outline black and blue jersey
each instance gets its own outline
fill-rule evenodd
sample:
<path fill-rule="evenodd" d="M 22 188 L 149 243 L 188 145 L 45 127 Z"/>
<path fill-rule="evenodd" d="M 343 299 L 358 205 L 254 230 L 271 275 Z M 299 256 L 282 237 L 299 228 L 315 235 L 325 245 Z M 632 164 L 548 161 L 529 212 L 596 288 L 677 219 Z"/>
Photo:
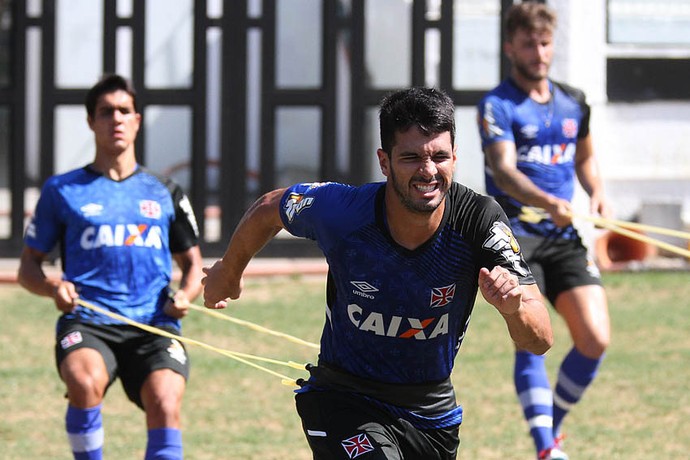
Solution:
<path fill-rule="evenodd" d="M 48 254 L 59 243 L 64 278 L 74 283 L 81 298 L 108 310 L 145 324 L 180 326 L 179 321 L 164 314 L 163 309 L 172 275 L 172 253 L 186 250 L 198 243 L 198 228 L 189 202 L 179 186 L 140 167 L 132 175 L 121 181 L 113 180 L 87 167 L 48 178 L 43 188 L 33 217 L 26 230 L 25 243 L 32 248 Z M 112 324 L 115 320 L 82 307 L 77 307 L 75 313 L 63 315 L 64 320 L 78 317 L 81 321 L 97 324 Z"/>
<path fill-rule="evenodd" d="M 572 201 L 575 183 L 575 155 L 577 141 L 589 135 L 590 109 L 585 100 L 584 92 L 564 84 L 550 81 L 551 99 L 545 103 L 538 103 L 529 96 L 509 78 L 485 95 L 479 104 L 478 123 L 483 148 L 501 140 L 514 142 L 517 155 L 517 168 L 542 190 L 561 199 Z M 576 237 L 572 227 L 564 230 L 556 228 L 551 220 L 546 219 L 538 224 L 526 224 L 516 218 L 523 204 L 510 197 L 496 186 L 490 169 L 487 165 L 485 175 L 487 193 L 495 197 L 501 204 L 510 218 L 513 230 L 517 236 L 528 235 L 546 236 L 556 232 L 565 238 Z"/>
<path fill-rule="evenodd" d="M 450 376 L 456 355 L 466 333 L 478 289 L 478 274 L 481 267 L 503 266 L 519 277 L 521 284 L 533 284 L 533 278 L 521 255 L 504 213 L 492 198 L 480 195 L 457 183 L 453 184 L 446 198 L 444 216 L 436 233 L 425 243 L 411 251 L 399 245 L 391 237 L 385 218 L 385 183 L 375 183 L 357 187 L 334 183 L 297 184 L 287 190 L 281 200 L 281 216 L 286 229 L 294 235 L 315 240 L 325 256 L 329 266 L 327 293 L 326 322 L 322 333 L 319 363 L 371 382 L 395 385 L 418 385 L 446 381 Z M 442 413 L 436 427 L 445 426 Z M 366 395 L 367 389 L 358 388 Z"/>

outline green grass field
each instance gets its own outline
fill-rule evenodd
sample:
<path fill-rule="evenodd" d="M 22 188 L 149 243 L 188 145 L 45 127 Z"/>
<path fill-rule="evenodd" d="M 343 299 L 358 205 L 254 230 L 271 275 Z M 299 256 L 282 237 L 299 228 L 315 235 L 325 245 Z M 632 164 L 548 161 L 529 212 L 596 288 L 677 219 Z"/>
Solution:
<path fill-rule="evenodd" d="M 636 459 L 687 458 L 690 447 L 690 301 L 690 275 L 684 272 L 605 274 L 613 326 L 612 342 L 598 378 L 565 422 L 566 448 L 572 459 Z M 185 452 L 187 459 L 310 459 L 295 410 L 291 388 L 281 384 L 280 379 L 206 349 L 190 345 L 192 373 L 185 399 L 183 421 Z M 50 300 L 28 294 L 17 286 L 1 285 L 0 290 L 0 410 L 0 459 L 71 459 L 63 427 L 65 406 L 64 389 L 56 374 L 53 357 L 53 331 L 57 312 Z M 466 412 L 461 430 L 460 459 L 533 459 L 532 445 L 512 385 L 512 347 L 503 321 L 493 308 L 480 300 L 458 358 L 454 378 L 458 398 Z M 317 343 L 324 317 L 322 280 L 296 277 L 247 281 L 242 299 L 228 313 Z M 298 362 L 316 361 L 314 350 L 238 326 L 198 312 L 191 312 L 185 323 L 184 335 L 220 348 Z M 109 391 L 104 406 L 105 454 L 108 459 L 143 459 L 145 432 L 143 413 L 126 400 L 118 381 Z M 559 318 L 552 313 L 556 340 L 547 360 L 552 378 L 557 364 L 570 346 L 568 334 Z M 305 372 L 270 365 L 273 370 L 294 377 L 307 376 Z"/>

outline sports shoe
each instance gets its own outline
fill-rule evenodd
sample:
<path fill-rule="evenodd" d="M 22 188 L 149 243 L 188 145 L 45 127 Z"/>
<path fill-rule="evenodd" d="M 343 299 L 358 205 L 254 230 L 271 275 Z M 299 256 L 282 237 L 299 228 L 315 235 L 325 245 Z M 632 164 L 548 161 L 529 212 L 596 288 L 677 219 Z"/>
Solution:
<path fill-rule="evenodd" d="M 539 460 L 569 460 L 569 456 L 558 447 L 553 447 L 540 452 Z"/>
<path fill-rule="evenodd" d="M 554 441 L 554 445 L 549 448 L 543 450 L 539 452 L 538 456 L 538 460 L 569 460 L 568 455 L 560 449 L 561 444 L 565 438 L 565 435 L 561 434 L 556 437 Z"/>

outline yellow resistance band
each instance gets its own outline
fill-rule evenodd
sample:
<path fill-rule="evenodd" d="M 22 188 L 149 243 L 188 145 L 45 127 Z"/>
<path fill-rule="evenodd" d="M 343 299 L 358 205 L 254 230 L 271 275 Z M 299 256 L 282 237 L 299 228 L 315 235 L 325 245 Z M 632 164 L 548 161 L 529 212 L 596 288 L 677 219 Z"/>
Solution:
<path fill-rule="evenodd" d="M 596 225 L 627 237 L 653 245 L 690 259 L 690 251 L 645 235 L 627 229 L 634 229 L 656 233 L 675 236 L 683 238 L 690 239 L 690 234 L 684 232 L 652 226 L 621 221 L 617 221 L 594 216 L 577 214 L 572 214 L 571 217 L 591 221 Z M 549 215 L 543 209 L 530 207 L 523 207 L 519 216 L 520 220 L 532 223 L 537 223 Z"/>
<path fill-rule="evenodd" d="M 277 377 L 281 378 L 281 383 L 288 386 L 298 386 L 296 380 L 247 360 L 255 360 L 280 365 L 297 369 L 304 370 L 307 364 L 301 364 L 290 361 L 286 362 L 218 348 L 196 340 L 176 335 L 155 327 L 140 323 L 113 312 L 109 311 L 78 298 L 75 302 L 82 306 L 130 325 L 155 334 L 177 340 L 184 343 L 198 346 L 218 353 L 231 358 Z"/>
<path fill-rule="evenodd" d="M 200 306 L 189 304 L 190 309 L 204 313 L 213 317 L 228 321 L 247 327 L 256 331 L 280 337 L 292 342 L 319 350 L 319 345 L 281 332 L 275 331 L 248 321 L 235 318 L 217 311 Z"/>

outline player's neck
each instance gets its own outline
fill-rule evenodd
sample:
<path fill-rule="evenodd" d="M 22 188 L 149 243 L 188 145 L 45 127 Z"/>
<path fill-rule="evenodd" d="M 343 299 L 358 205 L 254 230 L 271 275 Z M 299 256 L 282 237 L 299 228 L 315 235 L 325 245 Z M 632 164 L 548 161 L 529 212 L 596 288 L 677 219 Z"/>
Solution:
<path fill-rule="evenodd" d="M 551 96 L 550 86 L 548 78 L 543 78 L 539 80 L 532 80 L 525 78 L 514 72 L 511 76 L 516 85 L 526 93 L 529 97 L 537 102 L 542 103 L 548 102 L 550 100 Z"/>
<path fill-rule="evenodd" d="M 133 149 L 118 153 L 98 151 L 91 167 L 105 176 L 117 181 L 122 180 L 132 175 L 135 171 L 137 167 L 136 159 Z"/>
<path fill-rule="evenodd" d="M 407 209 L 397 200 L 386 200 L 386 217 L 389 231 L 393 239 L 401 246 L 409 250 L 414 250 L 426 242 L 434 235 L 438 228 L 443 217 L 445 201 L 434 211 L 430 214 L 417 213 Z"/>

